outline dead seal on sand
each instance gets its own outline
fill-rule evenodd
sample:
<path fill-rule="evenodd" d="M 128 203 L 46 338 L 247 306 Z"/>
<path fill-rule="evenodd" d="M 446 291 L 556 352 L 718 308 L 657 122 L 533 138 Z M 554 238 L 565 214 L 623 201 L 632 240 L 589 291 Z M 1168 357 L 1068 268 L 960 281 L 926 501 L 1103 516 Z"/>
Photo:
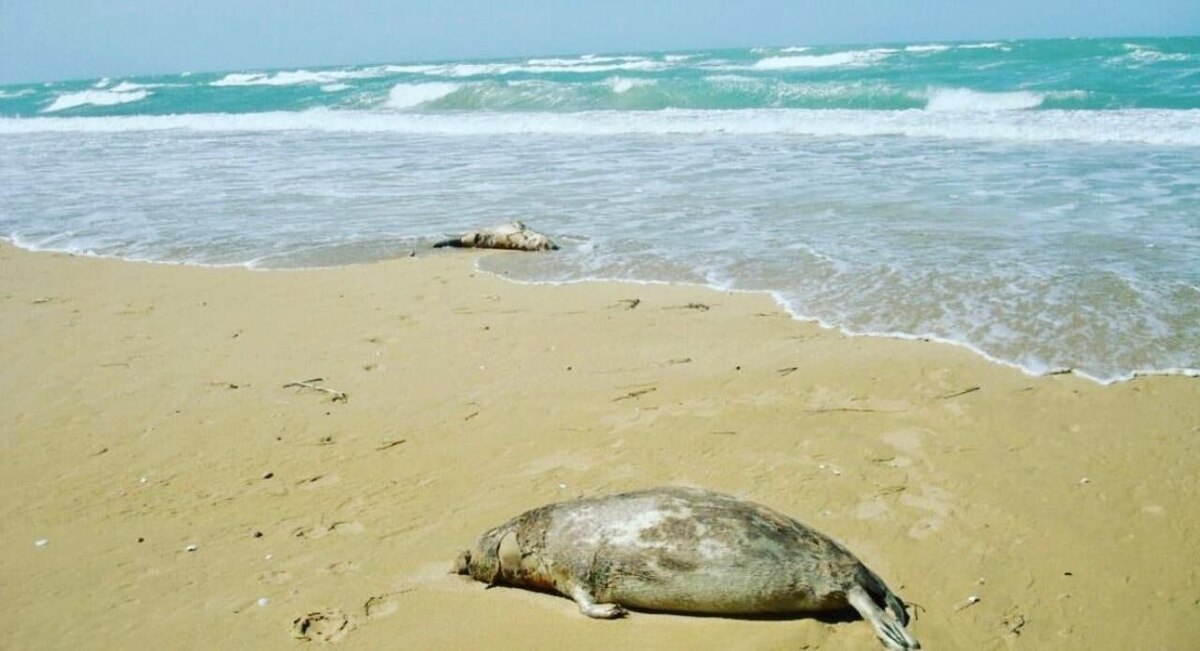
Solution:
<path fill-rule="evenodd" d="M 624 607 L 657 611 L 730 615 L 795 614 L 853 608 L 872 625 L 878 638 L 889 649 L 920 649 L 920 644 L 904 629 L 909 620 L 904 604 L 876 575 L 839 544 L 795 520 L 763 506 L 720 493 L 691 488 L 666 487 L 557 503 L 530 510 L 482 534 L 474 548 L 461 553 L 453 571 L 492 585 L 499 584 L 553 591 L 574 599 L 582 613 L 592 618 L 616 618 L 625 614 Z"/>
<path fill-rule="evenodd" d="M 445 240 L 434 244 L 434 248 L 452 247 L 461 248 L 485 248 L 530 251 L 557 250 L 559 247 L 545 235 L 532 230 L 519 221 L 514 221 L 509 223 L 468 232 L 458 237 Z"/>

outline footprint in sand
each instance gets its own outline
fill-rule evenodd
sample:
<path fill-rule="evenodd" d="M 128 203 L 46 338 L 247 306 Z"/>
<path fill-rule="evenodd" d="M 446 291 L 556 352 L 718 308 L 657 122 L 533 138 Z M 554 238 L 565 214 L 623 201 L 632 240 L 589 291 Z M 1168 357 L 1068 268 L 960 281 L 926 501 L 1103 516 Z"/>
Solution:
<path fill-rule="evenodd" d="M 317 642 L 336 642 L 342 639 L 352 628 L 352 624 L 349 618 L 339 609 L 331 609 L 307 613 L 293 620 L 292 631 L 293 638 Z"/>
<path fill-rule="evenodd" d="M 889 514 L 890 509 L 885 501 L 880 496 L 873 496 L 861 502 L 856 506 L 854 514 L 857 519 L 866 520 L 871 520 L 883 517 Z"/>
<path fill-rule="evenodd" d="M 946 491 L 927 485 L 920 488 L 921 495 L 914 494 L 910 491 L 904 493 L 899 500 L 902 504 L 928 512 L 929 516 L 915 523 L 907 532 L 909 536 L 915 539 L 922 539 L 941 529 L 945 521 L 953 511 L 954 496 Z"/>
<path fill-rule="evenodd" d="M 928 515 L 915 523 L 907 533 L 911 538 L 922 539 L 940 530 L 953 511 L 955 495 L 934 486 L 915 481 L 900 495 L 899 502 L 908 507 L 925 511 Z M 897 451 L 909 456 L 897 456 L 887 462 L 894 468 L 905 467 L 912 468 L 911 480 L 920 480 L 925 473 L 920 468 L 930 469 L 931 465 L 922 451 L 924 439 L 937 437 L 937 432 L 921 428 L 908 428 L 890 431 L 880 437 L 882 441 Z M 860 506 L 859 516 L 868 519 L 879 514 L 877 505 L 864 504 Z M 920 465 L 912 467 L 912 459 L 919 461 Z"/>
<path fill-rule="evenodd" d="M 377 596 L 370 597 L 364 604 L 364 615 L 369 619 L 377 619 L 389 616 L 397 612 L 400 608 L 397 598 L 400 594 L 413 591 L 409 589 Z"/>
<path fill-rule="evenodd" d="M 884 434 L 880 437 L 882 441 L 897 450 L 912 456 L 920 456 L 922 447 L 923 439 L 933 434 L 928 430 L 917 428 L 904 429 L 894 430 Z"/>
<path fill-rule="evenodd" d="M 356 535 L 362 533 L 365 529 L 364 525 L 357 521 L 338 521 L 329 526 L 328 531 L 341 535 Z"/>

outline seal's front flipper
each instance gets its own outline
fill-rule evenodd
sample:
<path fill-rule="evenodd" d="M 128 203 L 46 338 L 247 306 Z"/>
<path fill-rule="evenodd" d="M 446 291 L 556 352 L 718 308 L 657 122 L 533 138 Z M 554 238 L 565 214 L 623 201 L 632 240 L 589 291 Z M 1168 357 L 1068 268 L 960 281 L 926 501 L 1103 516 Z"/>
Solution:
<path fill-rule="evenodd" d="M 455 561 L 454 565 L 451 570 L 451 574 L 462 575 L 469 575 L 470 562 L 471 558 L 471 554 L 469 550 L 465 550 L 459 554 Z"/>
<path fill-rule="evenodd" d="M 617 604 L 595 604 L 593 597 L 587 589 L 581 586 L 576 586 L 572 591 L 571 596 L 578 605 L 581 613 L 591 618 L 604 619 L 612 619 L 619 618 L 627 614 L 626 610 Z"/>
<path fill-rule="evenodd" d="M 904 651 L 915 649 L 920 649 L 920 643 L 908 633 L 903 624 L 879 608 L 867 593 L 861 586 L 854 586 L 847 594 L 848 601 L 862 617 L 872 625 L 879 640 L 889 649 Z"/>

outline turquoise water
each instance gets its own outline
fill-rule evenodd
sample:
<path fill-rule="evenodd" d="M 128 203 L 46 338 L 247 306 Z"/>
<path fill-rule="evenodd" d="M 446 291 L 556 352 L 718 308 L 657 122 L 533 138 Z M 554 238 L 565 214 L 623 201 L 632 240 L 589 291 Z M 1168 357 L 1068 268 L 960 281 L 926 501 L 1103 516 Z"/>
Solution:
<path fill-rule="evenodd" d="M 0 98 L 0 116 L 97 116 L 302 111 L 317 108 L 348 110 L 413 107 L 428 111 L 547 111 L 770 108 L 895 110 L 1014 109 L 1065 110 L 1200 109 L 1200 38 L 1009 41 L 948 44 L 796 47 L 601 56 L 582 56 L 420 64 L 388 64 L 294 70 L 209 73 L 23 85 L 4 88 Z"/>
<path fill-rule="evenodd" d="M 388 257 L 464 228 L 520 218 L 560 239 L 564 250 L 548 256 L 504 256 L 483 262 L 486 268 L 523 280 L 563 282 L 597 278 L 686 282 L 770 292 L 791 313 L 852 332 L 947 339 L 1035 373 L 1069 366 L 1102 381 L 1141 372 L 1200 369 L 1200 37 L 893 44 L 617 54 L 191 73 L 0 87 L 0 234 L 22 247 L 170 262 L 278 267 L 346 264 Z"/>

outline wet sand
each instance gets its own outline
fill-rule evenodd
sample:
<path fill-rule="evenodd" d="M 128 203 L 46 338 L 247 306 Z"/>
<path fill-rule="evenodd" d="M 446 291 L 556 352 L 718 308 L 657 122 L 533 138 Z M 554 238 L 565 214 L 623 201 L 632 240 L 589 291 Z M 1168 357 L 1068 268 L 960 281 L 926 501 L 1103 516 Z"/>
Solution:
<path fill-rule="evenodd" d="M 294 619 L 323 612 L 303 634 L 344 648 L 475 649 L 577 648 L 879 649 L 867 623 L 806 618 L 766 621 L 635 613 L 621 622 L 588 621 L 563 597 L 481 585 L 446 573 L 457 552 L 488 527 L 546 501 L 666 484 L 701 486 L 745 496 L 796 517 L 843 542 L 914 606 L 913 634 L 929 649 L 1192 648 L 1200 641 L 1200 478 L 1200 379 L 1152 376 L 1106 387 L 1069 375 L 1034 378 L 945 344 L 845 336 L 791 319 L 766 297 L 685 287 L 618 284 L 524 286 L 473 271 L 477 253 L 454 252 L 334 269 L 261 272 L 130 263 L 1 248 L 0 319 L 5 335 L 0 408 L 0 647 L 16 649 L 210 648 L 295 650 L 312 644 L 295 637 Z"/>

